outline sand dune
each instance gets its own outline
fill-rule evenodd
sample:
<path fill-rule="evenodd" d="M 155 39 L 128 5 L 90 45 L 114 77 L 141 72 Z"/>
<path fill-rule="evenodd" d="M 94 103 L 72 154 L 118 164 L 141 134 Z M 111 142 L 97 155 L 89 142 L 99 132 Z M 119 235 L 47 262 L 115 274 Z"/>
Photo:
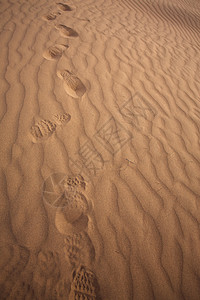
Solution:
<path fill-rule="evenodd" d="M 100 299 L 104 300 L 153 299 L 200 299 L 200 242 L 199 237 L 200 207 L 200 87 L 200 4 L 198 0 L 123 0 L 75 1 L 2 0 L 0 7 L 0 43 L 1 47 L 0 90 L 0 196 L 0 223 L 1 227 L 0 244 L 0 299 Z"/>

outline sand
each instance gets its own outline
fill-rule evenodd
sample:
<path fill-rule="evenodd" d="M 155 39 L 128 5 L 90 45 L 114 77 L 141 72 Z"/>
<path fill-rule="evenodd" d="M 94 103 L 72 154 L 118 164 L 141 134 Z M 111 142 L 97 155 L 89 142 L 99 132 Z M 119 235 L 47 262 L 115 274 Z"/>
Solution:
<path fill-rule="evenodd" d="M 62 2 L 38 0 L 1 0 L 0 5 L 0 228 L 0 299 L 55 299 L 150 300 L 200 299 L 200 84 L 200 4 L 198 0 L 71 0 Z"/>

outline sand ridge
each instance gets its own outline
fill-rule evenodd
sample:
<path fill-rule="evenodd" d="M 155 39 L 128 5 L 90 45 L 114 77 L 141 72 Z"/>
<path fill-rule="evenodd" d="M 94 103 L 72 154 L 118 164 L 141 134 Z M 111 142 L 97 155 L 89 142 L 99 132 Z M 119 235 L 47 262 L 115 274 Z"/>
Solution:
<path fill-rule="evenodd" d="M 200 125 L 199 78 L 199 26 L 200 22 L 199 3 L 195 0 L 165 0 L 147 1 L 131 0 L 41 1 L 3 1 L 0 7 L 0 39 L 1 43 L 0 98 L 0 184 L 1 196 L 0 221 L 1 225 L 0 250 L 0 294 L 2 299 L 113 299 L 199 299 L 200 292 L 199 243 L 200 158 L 199 145 Z"/>

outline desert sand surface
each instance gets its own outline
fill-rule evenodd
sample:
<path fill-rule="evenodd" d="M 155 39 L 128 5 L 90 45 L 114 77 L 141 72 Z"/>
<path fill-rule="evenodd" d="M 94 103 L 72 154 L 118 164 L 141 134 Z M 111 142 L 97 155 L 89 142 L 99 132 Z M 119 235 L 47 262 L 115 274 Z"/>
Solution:
<path fill-rule="evenodd" d="M 31 299 L 137 300 L 200 300 L 200 295 L 200 4 L 199 0 L 73 0 L 58 2 L 51 0 L 0 0 L 0 231 L 0 299 Z"/>

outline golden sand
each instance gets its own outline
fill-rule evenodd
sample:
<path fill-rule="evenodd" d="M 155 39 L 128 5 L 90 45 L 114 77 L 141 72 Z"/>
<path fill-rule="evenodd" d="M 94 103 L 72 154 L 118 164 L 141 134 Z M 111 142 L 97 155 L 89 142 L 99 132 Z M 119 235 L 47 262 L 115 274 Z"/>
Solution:
<path fill-rule="evenodd" d="M 181 300 L 200 300 L 200 292 L 200 91 L 200 2 L 196 0 L 71 0 L 67 1 L 1 0 L 0 8 L 0 216 L 0 299 L 27 300 L 74 299 L 97 300 Z"/>

